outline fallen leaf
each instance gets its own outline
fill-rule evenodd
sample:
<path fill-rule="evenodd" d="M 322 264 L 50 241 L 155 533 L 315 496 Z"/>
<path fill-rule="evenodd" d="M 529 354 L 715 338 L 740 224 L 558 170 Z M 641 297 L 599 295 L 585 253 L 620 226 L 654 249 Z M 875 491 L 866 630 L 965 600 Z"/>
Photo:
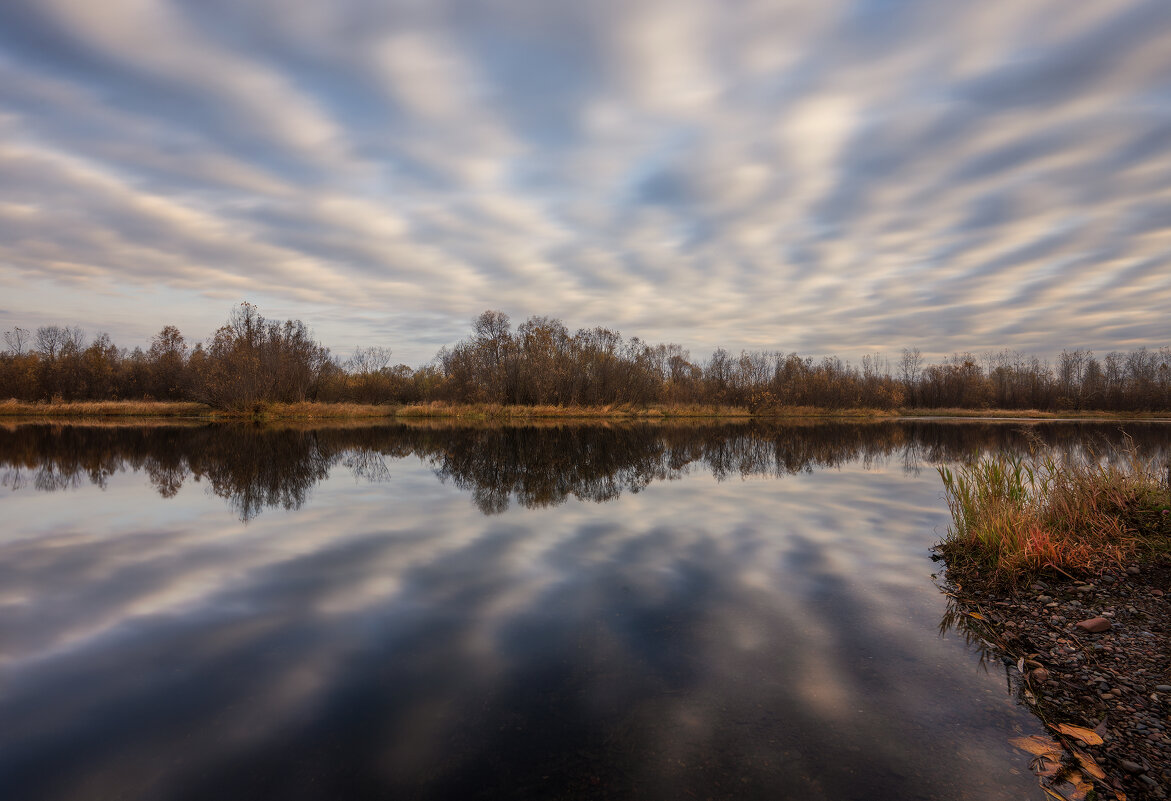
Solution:
<path fill-rule="evenodd" d="M 1085 781 L 1081 774 L 1076 771 L 1072 771 L 1068 780 L 1073 786 L 1072 794 L 1068 796 L 1069 801 L 1084 801 L 1089 792 L 1093 790 L 1092 783 Z"/>
<path fill-rule="evenodd" d="M 1059 758 L 1061 751 L 1060 745 L 1051 738 L 1044 735 L 1033 735 L 1028 737 L 1009 738 L 1009 742 L 1015 747 L 1027 752 L 1038 756 L 1047 755 L 1055 755 Z"/>
<path fill-rule="evenodd" d="M 1088 745 L 1099 745 L 1104 742 L 1102 737 L 1092 730 L 1069 724 L 1058 724 L 1052 727 L 1057 731 L 1063 734 L 1074 738 Z"/>
<path fill-rule="evenodd" d="M 1047 755 L 1038 755 L 1030 762 L 1030 768 L 1039 778 L 1053 778 L 1063 769 L 1059 760 L 1056 760 Z"/>
<path fill-rule="evenodd" d="M 1072 749 L 1073 754 L 1078 761 L 1084 771 L 1094 778 L 1102 780 L 1106 778 L 1104 770 L 1088 755 L 1076 749 Z"/>
<path fill-rule="evenodd" d="M 987 619 L 979 613 L 973 612 L 967 612 L 968 616 L 978 620 L 984 621 Z"/>
<path fill-rule="evenodd" d="M 1043 791 L 1050 797 L 1059 801 L 1069 801 L 1065 797 L 1047 786 L 1043 785 L 1042 786 Z"/>

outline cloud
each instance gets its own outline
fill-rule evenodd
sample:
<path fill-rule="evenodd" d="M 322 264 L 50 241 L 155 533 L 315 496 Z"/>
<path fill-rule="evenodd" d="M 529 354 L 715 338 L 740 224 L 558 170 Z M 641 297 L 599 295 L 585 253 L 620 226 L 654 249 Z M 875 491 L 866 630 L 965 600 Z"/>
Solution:
<path fill-rule="evenodd" d="M 1168 344 L 1157 314 L 1171 304 L 1171 245 L 1166 214 L 1171 163 L 1167 4 L 1141 0 L 1074 9 L 1054 0 L 983 3 L 743 3 L 734 14 L 714 2 L 552 4 L 519 0 L 370 3 L 85 2 L 13 0 L 0 9 L 0 229 L 0 279 L 22 313 L 0 319 L 5 327 L 50 319 L 57 310 L 85 309 L 84 321 L 131 343 L 178 319 L 208 334 L 234 299 L 255 299 L 269 315 L 305 318 L 329 345 L 388 344 L 406 361 L 420 364 L 483 308 L 562 317 L 571 328 L 601 324 L 649 339 L 678 341 L 700 354 L 717 345 L 856 355 L 917 345 L 930 354 L 1020 346 L 1047 356 L 1064 347 L 1109 348 Z M 156 295 L 170 302 L 147 321 L 135 306 Z M 1136 321 L 1123 338 L 1117 319 Z"/>

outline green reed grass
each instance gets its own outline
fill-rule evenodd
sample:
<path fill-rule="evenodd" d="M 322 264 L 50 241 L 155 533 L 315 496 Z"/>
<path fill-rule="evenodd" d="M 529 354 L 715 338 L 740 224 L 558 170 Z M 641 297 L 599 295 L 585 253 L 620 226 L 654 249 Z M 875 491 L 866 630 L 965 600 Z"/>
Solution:
<path fill-rule="evenodd" d="M 1009 580 L 1049 568 L 1066 574 L 1098 572 L 1112 566 L 1120 566 L 1153 549 L 1165 549 L 1171 536 L 1168 490 L 1153 465 L 1142 460 L 1132 447 L 1123 461 L 1103 462 L 1092 459 L 1057 461 L 1051 456 L 1027 457 L 1005 454 L 986 456 L 958 468 L 938 467 L 953 520 L 939 549 L 951 570 L 983 572 L 996 580 Z"/>

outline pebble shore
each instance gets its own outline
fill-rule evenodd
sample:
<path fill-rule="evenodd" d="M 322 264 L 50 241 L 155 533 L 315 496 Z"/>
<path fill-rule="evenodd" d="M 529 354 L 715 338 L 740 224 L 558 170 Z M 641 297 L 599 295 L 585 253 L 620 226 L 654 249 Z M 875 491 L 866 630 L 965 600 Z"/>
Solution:
<path fill-rule="evenodd" d="M 1099 798 L 1167 799 L 1171 788 L 1171 557 L 1163 556 L 1150 563 L 1105 571 L 1089 580 L 1047 577 L 1010 591 L 979 587 L 971 578 L 961 588 L 951 588 L 959 620 L 989 656 L 1011 666 L 1022 701 L 1051 729 L 1061 723 L 1092 729 L 1102 738 L 1101 744 L 1072 743 L 1099 764 L 1106 776 L 1093 781 Z M 1064 747 L 1072 744 L 1066 738 L 1057 737 Z M 1072 748 L 1066 758 L 1072 763 Z"/>

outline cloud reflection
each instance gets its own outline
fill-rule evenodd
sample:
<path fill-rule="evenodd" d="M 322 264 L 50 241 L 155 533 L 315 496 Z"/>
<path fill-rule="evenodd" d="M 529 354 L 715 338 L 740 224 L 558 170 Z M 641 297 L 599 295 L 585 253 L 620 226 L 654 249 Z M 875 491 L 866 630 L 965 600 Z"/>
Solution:
<path fill-rule="evenodd" d="M 213 493 L 160 494 L 128 469 L 156 460 L 185 465 L 205 451 L 244 465 L 219 467 L 221 475 L 254 475 L 259 459 L 214 447 L 200 427 L 152 432 L 118 429 L 4 429 L 4 469 L 36 469 L 38 448 L 59 471 L 103 477 L 58 495 L 26 489 L 10 494 L 12 533 L 0 543 L 0 716 L 0 778 L 32 799 L 117 795 L 176 798 L 281 796 L 528 797 L 617 795 L 673 798 L 690 788 L 727 798 L 783 792 L 815 799 L 933 794 L 977 798 L 1017 798 L 1036 788 L 1007 774 L 1013 758 L 1002 735 L 1021 720 L 995 679 L 982 681 L 962 643 L 935 639 L 941 601 L 929 583 L 926 550 L 946 516 L 935 476 L 912 469 L 922 459 L 1023 443 L 1022 435 L 1000 425 L 882 424 L 874 426 L 484 429 L 393 428 L 255 432 L 276 439 L 257 452 L 306 460 L 291 470 L 317 486 L 299 509 L 262 514 L 243 526 Z M 354 452 L 386 454 L 393 478 L 372 486 L 337 468 Z M 1098 428 L 1047 424 L 1036 429 L 1058 447 L 1076 447 Z M 522 503 L 483 511 L 465 501 L 477 485 L 501 497 L 489 475 Z M 639 477 L 617 493 L 595 493 L 615 470 Z M 1146 447 L 1166 447 L 1162 428 L 1144 426 Z M 600 445 L 612 452 L 601 462 L 584 458 Z M 125 505 L 134 505 L 135 528 L 125 528 Z"/>

